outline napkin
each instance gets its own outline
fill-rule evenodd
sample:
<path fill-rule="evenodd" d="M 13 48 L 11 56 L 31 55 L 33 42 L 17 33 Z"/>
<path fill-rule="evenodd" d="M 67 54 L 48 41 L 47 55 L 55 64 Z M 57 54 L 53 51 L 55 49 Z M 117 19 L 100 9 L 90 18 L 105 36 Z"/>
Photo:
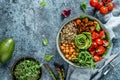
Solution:
<path fill-rule="evenodd" d="M 116 33 L 113 29 L 115 28 L 119 28 L 118 27 L 120 24 L 120 1 L 118 0 L 113 0 L 114 4 L 115 2 L 115 7 L 113 11 L 105 15 L 101 15 L 99 11 L 98 10 L 95 14 L 95 17 L 99 19 L 104 25 L 109 32 L 110 34 L 110 39 L 113 40 L 111 39 L 116 38 L 118 37 L 114 34 L 119 34 L 118 30 Z M 104 58 L 106 59 L 104 59 L 96 65 L 96 69 L 81 68 L 77 68 L 71 65 L 69 65 L 69 66 L 67 74 L 66 80 L 89 80 L 92 75 L 102 66 L 103 66 L 103 64 L 106 60 L 111 54 L 112 53 L 114 53 L 112 49 L 112 47 L 111 47 L 106 57 Z M 101 73 L 95 77 L 94 80 L 98 80 L 98 79 L 101 75 Z"/>

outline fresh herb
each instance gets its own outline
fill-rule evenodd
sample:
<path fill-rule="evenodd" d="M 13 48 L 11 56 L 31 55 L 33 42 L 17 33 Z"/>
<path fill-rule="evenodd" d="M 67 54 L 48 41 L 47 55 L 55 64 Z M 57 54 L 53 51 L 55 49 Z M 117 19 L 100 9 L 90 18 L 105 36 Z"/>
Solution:
<path fill-rule="evenodd" d="M 17 80 L 38 80 L 40 76 L 40 65 L 36 62 L 32 60 L 23 60 L 25 61 L 21 61 L 18 65 L 17 63 L 16 67 L 14 71 L 14 74 Z"/>
<path fill-rule="evenodd" d="M 96 29 L 98 32 L 99 30 L 100 32 L 101 28 L 99 24 L 97 24 Z"/>
<path fill-rule="evenodd" d="M 80 19 L 86 18 L 88 16 L 84 14 L 82 14 L 81 16 L 80 14 Z"/>
<path fill-rule="evenodd" d="M 53 58 L 53 55 L 45 55 L 44 60 L 49 61 Z"/>
<path fill-rule="evenodd" d="M 44 8 L 43 7 L 46 5 L 46 0 L 42 0 L 41 4 L 40 2 L 40 7 Z"/>
<path fill-rule="evenodd" d="M 86 2 L 82 2 L 80 5 L 82 6 L 80 6 L 83 11 L 85 11 L 85 10 L 87 6 Z"/>
<path fill-rule="evenodd" d="M 49 66 L 48 64 L 44 64 L 45 68 L 47 69 L 50 74 L 52 78 L 52 80 L 57 80 L 55 76 L 55 75 L 52 70 Z"/>
<path fill-rule="evenodd" d="M 42 42 L 44 46 L 47 46 L 49 42 L 48 41 L 47 39 L 43 39 Z"/>
<path fill-rule="evenodd" d="M 73 61 L 74 61 L 76 65 L 84 67 L 93 68 L 95 67 L 95 63 L 92 56 L 89 52 L 85 50 L 86 51 L 81 51 Z"/>

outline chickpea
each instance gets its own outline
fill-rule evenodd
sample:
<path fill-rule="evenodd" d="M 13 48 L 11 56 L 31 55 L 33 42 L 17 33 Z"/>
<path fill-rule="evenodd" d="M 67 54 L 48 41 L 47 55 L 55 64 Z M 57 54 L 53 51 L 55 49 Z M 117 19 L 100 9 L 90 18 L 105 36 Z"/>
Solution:
<path fill-rule="evenodd" d="M 65 56 L 68 60 L 69 56 L 67 53 Z"/>
<path fill-rule="evenodd" d="M 70 57 L 67 59 L 71 61 L 73 59 Z"/>
<path fill-rule="evenodd" d="M 70 49 L 68 48 L 70 47 L 65 47 L 66 50 Z"/>
<path fill-rule="evenodd" d="M 70 50 L 66 49 L 66 53 L 69 53 L 69 51 Z"/>
<path fill-rule="evenodd" d="M 60 49 L 63 50 L 64 48 L 64 46 L 60 46 Z"/>
<path fill-rule="evenodd" d="M 69 56 L 70 55 L 73 53 L 69 52 Z"/>
<path fill-rule="evenodd" d="M 61 45 L 65 47 L 66 46 L 64 42 L 63 44 Z"/>
<path fill-rule="evenodd" d="M 71 57 L 74 58 L 76 56 L 72 54 Z"/>
<path fill-rule="evenodd" d="M 73 51 L 74 53 L 74 49 L 70 49 L 71 54 Z"/>
<path fill-rule="evenodd" d="M 64 49 L 61 51 L 64 53 L 66 53 L 66 50 Z"/>

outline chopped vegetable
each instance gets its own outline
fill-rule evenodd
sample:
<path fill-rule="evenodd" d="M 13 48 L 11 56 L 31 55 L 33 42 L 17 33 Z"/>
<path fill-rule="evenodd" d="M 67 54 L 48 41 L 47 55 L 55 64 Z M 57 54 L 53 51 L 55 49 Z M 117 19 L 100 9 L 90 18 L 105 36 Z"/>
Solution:
<path fill-rule="evenodd" d="M 76 48 L 74 43 L 70 43 L 72 44 L 61 44 L 61 46 L 60 47 L 66 58 L 67 59 L 71 61 L 75 58 L 78 53 L 77 52 L 75 48 Z"/>
<path fill-rule="evenodd" d="M 76 64 L 83 67 L 94 68 L 95 66 L 95 65 L 92 55 L 87 51 L 81 51 L 74 60 L 75 64 Z"/>
<path fill-rule="evenodd" d="M 44 60 L 49 61 L 53 58 L 53 55 L 45 55 Z"/>
<path fill-rule="evenodd" d="M 71 14 L 71 9 L 66 9 L 62 11 L 62 15 L 66 18 L 67 17 Z"/>
<path fill-rule="evenodd" d="M 48 64 L 44 64 L 45 68 L 47 69 L 50 74 L 52 78 L 52 80 L 57 80 L 55 76 L 55 75 L 52 70 L 49 66 Z"/>
<path fill-rule="evenodd" d="M 82 2 L 81 5 L 81 9 L 84 11 L 85 10 L 87 6 L 86 2 Z"/>
<path fill-rule="evenodd" d="M 31 80 L 29 79 L 34 80 L 38 80 L 40 77 L 40 65 L 36 62 L 32 60 L 25 60 L 23 61 L 22 61 L 18 64 L 16 66 L 14 72 L 15 78 L 18 80 Z"/>
<path fill-rule="evenodd" d="M 40 2 L 40 7 L 44 8 L 43 7 L 46 5 L 46 0 L 42 0 L 41 4 Z"/>
<path fill-rule="evenodd" d="M 91 33 L 87 32 L 84 32 L 76 36 L 75 41 L 75 45 L 80 49 L 88 49 L 91 45 L 92 42 Z"/>
<path fill-rule="evenodd" d="M 42 42 L 44 46 L 47 46 L 49 42 L 48 41 L 47 39 L 43 39 Z"/>
<path fill-rule="evenodd" d="M 101 28 L 99 24 L 97 24 L 96 29 L 98 32 L 99 30 L 100 32 Z"/>

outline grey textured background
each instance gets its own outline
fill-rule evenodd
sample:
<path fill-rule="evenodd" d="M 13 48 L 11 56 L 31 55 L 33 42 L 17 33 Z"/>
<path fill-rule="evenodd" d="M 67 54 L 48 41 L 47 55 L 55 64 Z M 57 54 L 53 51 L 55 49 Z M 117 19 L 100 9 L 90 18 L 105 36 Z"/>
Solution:
<path fill-rule="evenodd" d="M 55 41 L 57 33 L 60 27 L 60 25 L 63 21 L 63 19 L 61 17 L 61 11 L 64 9 L 69 8 L 73 11 L 72 12 L 70 16 L 72 16 L 76 14 L 80 14 L 84 13 L 80 10 L 80 2 L 85 1 L 83 0 L 47 0 L 47 3 L 45 7 L 43 8 L 39 7 L 41 6 L 39 5 L 42 0 L 0 0 L 0 40 L 1 40 L 7 37 L 12 37 L 15 39 L 16 43 L 16 45 L 13 57 L 8 62 L 4 64 L 0 64 L 0 80 L 11 80 L 11 68 L 14 62 L 18 59 L 23 56 L 30 56 L 35 58 L 41 62 L 46 63 L 44 60 L 45 53 L 46 54 L 52 54 L 55 56 L 54 57 L 49 63 L 50 67 L 52 67 L 52 68 L 56 74 L 57 76 L 57 74 L 54 68 L 53 63 L 56 62 L 60 64 L 64 64 L 67 73 L 68 66 L 69 65 L 65 62 L 63 60 L 59 55 L 57 51 Z M 120 80 L 120 64 L 119 64 L 106 76 L 102 79 L 105 80 Z M 115 34 L 117 37 L 114 39 L 113 40 L 114 45 L 113 52 L 117 49 L 116 48 L 120 46 L 120 37 L 117 35 L 119 35 L 120 28 L 119 27 L 115 29 L 114 30 Z M 49 74 L 45 68 L 43 66 L 43 75 L 41 80 L 51 80 L 51 78 Z M 90 15 L 94 15 L 93 11 L 94 9 L 93 8 L 89 6 L 89 0 L 86 0 L 88 5 L 87 9 L 86 9 L 85 13 Z M 42 43 L 42 39 L 43 39 L 46 38 L 49 40 L 49 45 L 47 46 L 43 46 Z M 114 15 L 116 16 L 120 15 L 120 12 L 115 13 L 120 7 L 116 6 L 117 8 L 113 11 L 115 12 Z"/>

